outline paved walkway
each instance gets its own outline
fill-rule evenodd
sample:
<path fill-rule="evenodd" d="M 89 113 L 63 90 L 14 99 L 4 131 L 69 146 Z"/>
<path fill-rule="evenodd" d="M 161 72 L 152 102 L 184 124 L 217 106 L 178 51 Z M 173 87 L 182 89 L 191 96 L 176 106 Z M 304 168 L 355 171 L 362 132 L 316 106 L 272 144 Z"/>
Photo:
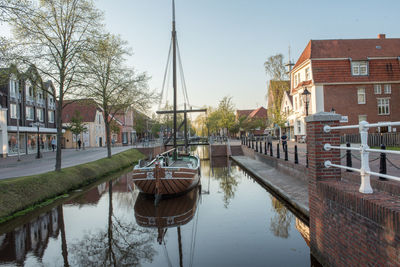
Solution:
<path fill-rule="evenodd" d="M 0 179 L 38 174 L 54 170 L 55 166 L 55 162 L 56 152 L 45 152 L 40 160 L 35 158 L 36 154 L 25 155 L 21 156 L 21 161 L 18 162 L 16 156 L 11 156 L 4 159 L 0 159 Z M 62 168 L 69 167 L 97 160 L 107 156 L 107 149 L 104 147 L 100 148 L 88 148 L 84 150 L 66 149 L 62 149 Z M 133 146 L 112 147 L 112 154 L 115 154 L 135 147 Z"/>
<path fill-rule="evenodd" d="M 268 187 L 276 192 L 284 199 L 292 205 L 303 214 L 308 218 L 309 216 L 308 190 L 308 186 L 306 182 L 299 179 L 294 178 L 288 175 L 282 173 L 278 171 L 274 168 L 268 165 L 251 158 L 244 156 L 232 156 L 232 159 L 249 172 L 257 178 Z"/>

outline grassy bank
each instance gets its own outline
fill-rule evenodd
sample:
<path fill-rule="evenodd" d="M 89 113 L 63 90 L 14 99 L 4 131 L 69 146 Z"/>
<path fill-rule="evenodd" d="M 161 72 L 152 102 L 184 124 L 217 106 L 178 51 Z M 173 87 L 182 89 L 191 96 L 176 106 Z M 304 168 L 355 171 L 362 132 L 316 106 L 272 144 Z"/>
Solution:
<path fill-rule="evenodd" d="M 0 180 L 0 222 L 13 217 L 14 213 L 23 213 L 22 210 L 31 210 L 36 206 L 41 206 L 42 204 L 83 186 L 91 183 L 105 176 L 123 169 L 146 157 L 134 148 L 120 153 L 113 155 L 111 159 L 105 158 L 92 162 L 62 169 L 59 173 L 54 171 L 36 175 Z"/>

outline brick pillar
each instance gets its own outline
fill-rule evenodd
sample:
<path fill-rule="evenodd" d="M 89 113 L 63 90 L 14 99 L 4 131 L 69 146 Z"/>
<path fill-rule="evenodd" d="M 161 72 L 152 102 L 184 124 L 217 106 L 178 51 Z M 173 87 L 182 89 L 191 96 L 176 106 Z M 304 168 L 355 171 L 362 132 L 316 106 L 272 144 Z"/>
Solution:
<path fill-rule="evenodd" d="M 310 248 L 313 255 L 317 257 L 321 262 L 322 258 L 319 251 L 323 250 L 320 247 L 320 242 L 323 230 L 322 216 L 321 211 L 324 207 L 324 198 L 323 193 L 319 192 L 318 187 L 318 182 L 322 181 L 337 180 L 337 181 L 341 179 L 341 170 L 338 168 L 325 168 L 324 163 L 326 160 L 330 160 L 333 164 L 340 164 L 340 151 L 336 149 L 332 149 L 329 151 L 324 151 L 324 144 L 328 143 L 334 146 L 340 146 L 340 138 L 338 130 L 332 130 L 328 133 L 325 133 L 323 129 L 325 125 L 334 126 L 338 126 L 341 115 L 324 112 L 320 112 L 307 117 L 306 118 L 307 142 L 308 160 L 309 164 L 308 173 L 309 213 L 310 241 Z"/>
<path fill-rule="evenodd" d="M 337 149 L 332 149 L 329 151 L 324 151 L 324 146 L 327 142 L 333 146 L 340 146 L 340 130 L 332 130 L 328 133 L 325 133 L 323 129 L 325 125 L 334 126 L 339 126 L 340 115 L 332 113 L 320 112 L 307 117 L 306 116 L 307 142 L 307 148 L 309 164 L 309 181 L 320 181 L 330 179 L 341 180 L 340 169 L 336 168 L 325 168 L 324 163 L 326 160 L 330 160 L 333 164 L 340 164 L 340 151 Z"/>

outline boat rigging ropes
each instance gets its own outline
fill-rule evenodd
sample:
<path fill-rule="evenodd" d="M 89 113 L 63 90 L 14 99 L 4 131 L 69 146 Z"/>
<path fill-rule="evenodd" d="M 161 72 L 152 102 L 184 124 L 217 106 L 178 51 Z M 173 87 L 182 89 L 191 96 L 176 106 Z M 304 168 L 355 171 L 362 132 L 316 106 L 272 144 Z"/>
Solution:
<path fill-rule="evenodd" d="M 160 110 L 163 103 L 164 96 L 165 94 L 166 105 L 168 102 L 168 90 L 170 74 L 172 66 L 172 50 L 173 46 L 172 37 L 169 49 L 167 61 L 164 74 L 163 81 L 159 103 L 158 108 Z M 184 100 L 184 104 L 188 106 L 190 109 L 190 104 L 188 95 L 187 90 L 183 68 L 180 52 L 178 41 L 179 40 L 176 40 L 177 56 L 178 65 L 179 71 L 178 71 L 180 79 L 182 92 Z"/>

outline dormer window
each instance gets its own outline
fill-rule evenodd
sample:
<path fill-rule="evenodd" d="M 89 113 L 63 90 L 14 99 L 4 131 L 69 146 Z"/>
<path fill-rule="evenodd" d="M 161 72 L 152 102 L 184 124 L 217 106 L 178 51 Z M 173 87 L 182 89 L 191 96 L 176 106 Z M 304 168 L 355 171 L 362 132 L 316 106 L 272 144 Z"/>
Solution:
<path fill-rule="evenodd" d="M 310 69 L 308 66 L 305 70 L 305 80 L 307 81 L 311 79 L 310 70 Z"/>
<path fill-rule="evenodd" d="M 352 71 L 352 75 L 355 76 L 364 76 L 368 75 L 368 62 L 366 61 L 354 61 L 352 62 L 351 63 Z"/>

